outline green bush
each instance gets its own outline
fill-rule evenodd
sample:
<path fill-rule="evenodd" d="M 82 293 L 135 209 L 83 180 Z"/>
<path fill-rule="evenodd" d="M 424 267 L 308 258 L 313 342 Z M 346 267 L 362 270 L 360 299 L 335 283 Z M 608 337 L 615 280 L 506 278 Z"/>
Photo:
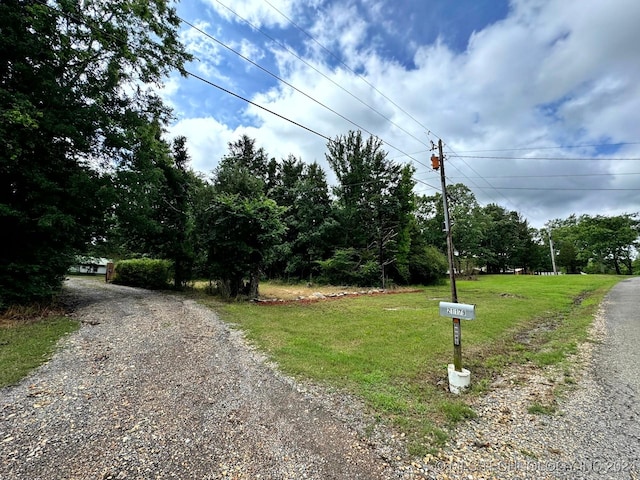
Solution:
<path fill-rule="evenodd" d="M 167 287 L 171 274 L 171 264 L 168 260 L 152 259 L 130 259 L 117 262 L 115 266 L 115 274 L 114 283 L 151 289 L 161 289 Z"/>
<path fill-rule="evenodd" d="M 446 256 L 439 251 L 435 246 L 427 246 L 420 251 L 415 253 L 411 259 L 409 267 L 410 273 L 410 283 L 415 284 L 429 285 L 436 283 L 445 276 L 448 269 L 448 262 Z"/>
<path fill-rule="evenodd" d="M 378 264 L 374 260 L 365 258 L 362 252 L 352 248 L 336 250 L 333 256 L 326 260 L 318 262 L 321 268 L 321 276 L 319 280 L 324 283 L 339 285 L 370 286 L 380 284 L 380 269 Z"/>

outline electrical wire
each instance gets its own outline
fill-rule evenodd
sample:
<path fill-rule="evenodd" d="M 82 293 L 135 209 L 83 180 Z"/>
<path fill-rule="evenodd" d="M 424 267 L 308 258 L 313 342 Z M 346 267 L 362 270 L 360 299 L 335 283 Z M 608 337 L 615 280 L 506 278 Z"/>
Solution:
<path fill-rule="evenodd" d="M 596 158 L 592 157 L 522 157 L 490 156 L 468 155 L 457 155 L 456 153 L 455 158 L 462 158 L 484 159 L 497 160 L 537 160 L 560 161 L 639 161 L 640 157 L 626 158 L 622 158 L 600 157 Z"/>
<path fill-rule="evenodd" d="M 493 187 L 499 190 L 520 190 L 543 191 L 607 191 L 640 191 L 640 188 L 579 188 L 568 188 L 564 187 L 560 188 L 546 187 Z"/>
<path fill-rule="evenodd" d="M 463 151 L 459 151 L 459 153 L 478 153 L 497 152 L 520 151 L 545 150 L 556 149 L 592 148 L 607 147 L 615 147 L 635 145 L 640 145 L 640 142 L 620 142 L 618 143 L 585 144 L 579 145 L 564 145 L 556 146 L 536 147 L 532 147 L 524 148 L 526 147 L 503 149 L 472 150 Z"/>
<path fill-rule="evenodd" d="M 278 75 L 272 72 L 244 55 L 223 42 L 214 37 L 205 31 L 194 25 L 190 22 L 182 18 L 178 17 L 179 20 L 233 53 L 272 77 L 291 88 L 315 103 L 356 127 L 372 136 L 377 136 L 360 125 L 303 91 L 293 85 Z"/>
<path fill-rule="evenodd" d="M 582 174 L 562 174 L 540 175 L 512 175 L 496 176 L 492 176 L 476 177 L 479 178 L 499 179 L 520 178 L 525 178 L 529 179 L 534 178 L 542 178 L 549 179 L 547 178 L 586 177 L 615 176 L 625 176 L 640 175 L 640 172 L 622 172 L 620 173 L 604 173 Z M 473 177 L 457 177 L 447 177 L 452 179 L 461 178 L 475 178 Z"/>
<path fill-rule="evenodd" d="M 354 122 L 345 116 L 306 93 L 299 89 L 276 74 L 245 56 L 239 52 L 188 21 L 182 18 L 177 17 L 184 23 L 217 43 L 274 78 L 288 86 L 329 111 L 373 137 L 379 138 L 385 144 L 409 158 L 415 163 L 419 164 L 429 169 L 429 167 L 401 149 L 387 141 L 360 125 Z M 219 85 L 212 84 L 214 87 L 222 89 Z M 259 106 L 260 108 L 269 111 L 267 108 Z M 304 127 L 308 130 L 312 130 L 311 129 Z M 240 95 L 233 94 L 238 97 Z M 425 184 L 433 188 L 433 186 Z M 280 115 L 281 118 L 286 118 Z"/>
<path fill-rule="evenodd" d="M 202 77 L 189 71 L 185 71 L 188 75 L 201 81 L 224 92 L 250 104 L 265 111 L 282 119 L 308 131 L 330 142 L 334 142 L 331 138 L 316 131 L 287 117 L 267 108 L 240 95 L 233 92 Z"/>

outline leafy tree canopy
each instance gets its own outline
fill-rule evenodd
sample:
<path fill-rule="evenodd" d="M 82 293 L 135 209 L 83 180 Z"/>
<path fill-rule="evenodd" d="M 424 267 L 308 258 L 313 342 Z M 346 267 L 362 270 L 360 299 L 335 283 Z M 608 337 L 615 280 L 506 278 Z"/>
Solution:
<path fill-rule="evenodd" d="M 124 158 L 135 140 L 135 126 L 155 120 L 165 122 L 170 112 L 152 91 L 173 68 L 182 71 L 183 62 L 189 58 L 178 41 L 177 33 L 178 19 L 174 11 L 165 0 L 117 0 L 110 2 L 7 0 L 0 3 L 0 59 L 0 134 L 4 147 L 0 156 L 0 230 L 6 232 L 5 247 L 0 255 L 0 306 L 47 298 L 58 288 L 74 253 L 85 249 L 89 241 L 100 234 L 102 213 L 110 203 L 109 186 L 102 173 L 105 166 Z"/>

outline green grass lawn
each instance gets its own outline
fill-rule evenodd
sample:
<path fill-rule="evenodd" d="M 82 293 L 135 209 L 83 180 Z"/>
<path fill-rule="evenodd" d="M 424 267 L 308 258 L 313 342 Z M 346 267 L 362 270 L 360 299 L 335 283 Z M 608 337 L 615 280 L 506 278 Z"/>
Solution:
<path fill-rule="evenodd" d="M 396 425 L 410 437 L 410 453 L 423 454 L 447 439 L 446 429 L 450 424 L 475 415 L 465 402 L 465 396 L 453 396 L 447 392 L 447 364 L 453 361 L 452 319 L 439 316 L 439 301 L 450 301 L 450 287 L 444 285 L 423 289 L 419 292 L 355 297 L 311 303 L 289 303 L 278 305 L 267 305 L 240 303 L 214 304 L 224 320 L 237 325 L 246 332 L 248 338 L 277 362 L 283 371 L 296 377 L 335 386 L 363 398 L 379 419 Z M 542 366 L 561 362 L 587 338 L 587 331 L 599 303 L 606 293 L 621 278 L 610 276 L 485 276 L 476 281 L 458 281 L 458 301 L 475 304 L 477 320 L 462 322 L 463 366 L 472 372 L 472 393 L 480 394 L 493 375 L 511 363 L 529 361 Z"/>
<path fill-rule="evenodd" d="M 56 344 L 61 336 L 76 330 L 79 326 L 79 322 L 63 316 L 50 316 L 36 321 L 24 322 L 26 321 L 4 323 L 0 325 L 0 387 L 17 383 L 33 369 L 39 366 L 47 360 L 53 352 Z"/>

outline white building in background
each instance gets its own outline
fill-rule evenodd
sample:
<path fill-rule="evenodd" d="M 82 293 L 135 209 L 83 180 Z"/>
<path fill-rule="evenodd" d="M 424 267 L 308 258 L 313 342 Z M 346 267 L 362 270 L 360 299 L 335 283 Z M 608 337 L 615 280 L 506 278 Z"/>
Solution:
<path fill-rule="evenodd" d="M 69 273 L 84 274 L 105 275 L 107 271 L 107 264 L 112 261 L 105 258 L 78 256 L 75 263 L 69 268 Z"/>

